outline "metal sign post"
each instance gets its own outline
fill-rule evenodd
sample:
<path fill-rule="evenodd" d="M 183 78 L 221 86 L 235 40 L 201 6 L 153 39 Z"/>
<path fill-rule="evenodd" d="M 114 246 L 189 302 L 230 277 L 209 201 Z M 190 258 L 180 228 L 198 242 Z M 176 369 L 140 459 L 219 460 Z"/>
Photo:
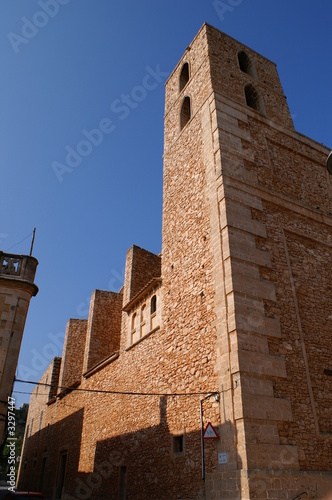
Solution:
<path fill-rule="evenodd" d="M 203 412 L 203 402 L 205 398 L 200 401 L 200 407 L 201 427 L 201 443 L 202 463 L 202 480 L 205 481 L 205 468 L 204 449 L 204 441 L 203 437 L 204 433 Z"/>
<path fill-rule="evenodd" d="M 213 428 L 210 422 L 208 425 L 204 433 L 203 409 L 203 402 L 209 398 L 211 397 L 215 397 L 216 401 L 219 401 L 219 393 L 215 392 L 217 393 L 212 393 L 208 395 L 200 401 L 200 407 L 201 429 L 201 442 L 202 464 L 202 479 L 205 483 L 205 468 L 204 445 L 204 439 L 219 439 L 219 437 Z M 210 429 L 212 429 L 212 436 L 210 433 Z M 209 430 L 209 435 L 207 434 L 207 430 Z"/>

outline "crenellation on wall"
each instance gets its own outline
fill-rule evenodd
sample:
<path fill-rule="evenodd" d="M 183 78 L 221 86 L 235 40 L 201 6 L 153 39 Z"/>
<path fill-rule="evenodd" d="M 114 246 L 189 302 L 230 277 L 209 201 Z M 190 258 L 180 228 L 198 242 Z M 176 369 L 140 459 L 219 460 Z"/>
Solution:
<path fill-rule="evenodd" d="M 88 321 L 84 319 L 70 319 L 67 324 L 64 343 L 61 367 L 59 378 L 59 385 L 63 388 L 69 387 L 75 383 L 80 382 L 83 370 L 84 353 L 87 333 L 87 327 Z"/>
<path fill-rule="evenodd" d="M 117 293 L 113 292 L 99 290 L 95 290 L 92 295 L 90 303 L 89 315 L 86 327 L 86 332 L 83 336 L 83 329 L 82 332 L 82 340 L 84 337 L 84 358 L 82 371 L 85 373 L 90 370 L 104 359 L 119 350 L 120 346 L 122 306 L 123 296 L 121 292 Z"/>
<path fill-rule="evenodd" d="M 133 245 L 127 252 L 125 272 L 125 278 L 123 294 L 123 306 L 126 306 L 152 279 L 161 277 L 161 257 L 135 245 Z"/>

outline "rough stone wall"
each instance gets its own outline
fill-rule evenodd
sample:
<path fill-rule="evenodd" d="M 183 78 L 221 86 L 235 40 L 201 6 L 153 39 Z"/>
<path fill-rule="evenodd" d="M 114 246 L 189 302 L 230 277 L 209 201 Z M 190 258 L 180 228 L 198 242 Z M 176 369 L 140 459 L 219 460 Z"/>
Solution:
<path fill-rule="evenodd" d="M 161 261 L 160 257 L 150 252 L 135 245 L 133 245 L 127 252 L 126 266 L 125 271 L 124 294 L 124 305 L 128 303 L 149 281 L 156 277 L 160 277 Z"/>
<path fill-rule="evenodd" d="M 60 380 L 59 385 L 64 388 L 69 387 L 75 383 L 80 382 L 83 370 L 83 364 L 87 330 L 87 320 L 77 319 L 70 319 L 67 324 L 66 332 L 65 336 L 61 369 L 59 380 Z"/>
<path fill-rule="evenodd" d="M 123 297 L 122 293 L 117 293 L 99 290 L 95 290 L 92 295 L 91 299 L 85 346 L 84 364 L 83 371 L 85 372 L 89 370 L 108 356 L 119 350 L 121 329 L 122 303 Z"/>
<path fill-rule="evenodd" d="M 58 392 L 58 386 L 60 378 L 61 362 L 61 358 L 55 357 L 57 358 L 54 358 L 48 369 L 51 372 L 46 371 L 46 375 L 44 381 L 46 385 L 46 378 L 49 383 L 49 377 L 51 377 L 51 384 L 50 391 L 48 395 L 49 400 L 53 398 Z"/>
<path fill-rule="evenodd" d="M 146 292 L 133 303 L 131 307 L 127 306 L 126 311 L 128 314 L 128 331 L 126 336 L 123 332 L 124 339 L 127 345 L 127 349 L 132 345 L 142 340 L 142 339 L 161 326 L 161 288 L 160 283 L 156 283 L 152 288 L 152 290 Z M 156 311 L 151 314 L 151 301 L 154 296 L 156 300 Z"/>
<path fill-rule="evenodd" d="M 263 99 L 266 111 L 266 116 L 274 122 L 290 129 L 294 129 L 293 124 L 280 80 L 274 63 L 234 39 L 210 26 L 206 26 L 209 45 L 209 58 L 211 62 L 211 75 L 214 91 L 221 94 L 232 102 L 236 102 L 242 105 L 246 106 L 244 87 L 248 84 L 253 85 Z M 254 77 L 242 71 L 239 66 L 238 55 L 241 50 L 245 52 L 256 69 L 256 76 Z"/>
<path fill-rule="evenodd" d="M 33 433 L 29 438 L 23 453 L 22 462 L 25 466 L 20 474 L 19 487 L 24 489 L 39 488 L 40 474 L 44 457 L 46 461 L 42 490 L 47 498 L 51 498 L 57 484 L 56 473 L 61 452 L 67 452 L 72 469 L 66 472 L 65 493 L 76 498 L 118 499 L 120 467 L 127 467 L 127 493 L 133 498 L 167 499 L 172 498 L 191 498 L 194 490 L 196 498 L 202 487 L 200 453 L 199 396 L 184 396 L 180 398 L 151 396 L 143 396 L 73 392 L 47 406 L 38 397 L 32 396 L 30 418 L 35 415 L 34 420 L 38 422 L 42 410 L 45 425 L 38 434 Z M 115 361 L 90 377 L 82 380 L 80 389 L 155 392 L 169 392 L 168 385 L 161 379 L 166 375 L 175 384 L 177 369 L 161 371 L 167 362 L 163 344 L 162 331 L 161 338 L 151 336 L 123 354 Z M 174 434 L 185 434 L 185 453 L 177 455 L 172 451 L 172 438 Z M 216 421 L 216 407 L 210 408 L 208 404 L 205 408 L 205 417 Z M 182 366 L 194 379 L 193 365 Z"/>
<path fill-rule="evenodd" d="M 82 378 L 79 393 L 74 390 L 66 394 L 59 394 L 56 400 L 43 400 L 33 394 L 28 418 L 38 422 L 42 410 L 44 426 L 37 434 L 33 433 L 27 440 L 23 455 L 18 487 L 25 489 L 41 489 L 49 499 L 58 488 L 58 472 L 61 453 L 67 453 L 67 460 L 70 467 L 66 472 L 64 492 L 64 498 L 85 498 L 118 499 L 120 480 L 126 469 L 127 479 L 127 494 L 132 498 L 191 498 L 193 489 L 197 498 L 202 490 L 200 448 L 200 415 L 199 408 L 200 394 L 185 396 L 186 390 L 208 391 L 210 387 L 207 356 L 201 356 L 208 340 L 202 334 L 195 338 L 188 329 L 185 340 L 179 336 L 178 345 L 168 336 L 165 348 L 165 330 L 161 327 L 129 349 L 127 342 L 127 329 L 123 329 L 119 357 L 110 359 L 102 368 Z M 208 401 L 205 407 L 205 417 L 218 425 L 219 405 Z M 174 451 L 174 435 L 184 435 L 184 451 L 178 454 Z M 159 298 L 157 302 L 157 311 L 159 318 L 163 300 L 159 284 L 155 292 Z M 148 393 L 146 396 L 118 394 L 122 392 Z M 128 313 L 123 311 L 123 324 L 128 324 Z M 116 391 L 112 395 L 93 391 L 99 391 Z M 172 392 L 181 392 L 183 396 L 171 396 Z M 90 308 L 90 323 L 93 308 Z"/>
<path fill-rule="evenodd" d="M 56 357 L 52 361 L 44 373 L 37 386 L 32 390 L 27 418 L 26 431 L 26 436 L 30 436 L 34 434 L 38 431 L 40 421 L 41 423 L 40 429 L 41 428 L 45 427 L 47 419 L 46 416 L 48 409 L 47 403 L 59 392 L 58 390 L 59 378 L 61 366 L 61 358 Z M 41 412 L 45 415 L 45 419 L 40 419 Z"/>
<path fill-rule="evenodd" d="M 215 417 L 209 417 L 218 430 L 220 441 L 207 443 L 205 449 L 206 471 L 207 477 L 213 476 L 213 483 L 220 496 L 221 489 L 221 470 L 225 473 L 224 494 L 231 495 L 231 491 L 239 491 L 240 478 L 231 473 L 236 469 L 239 458 L 236 446 L 236 430 L 234 426 L 233 406 L 228 360 L 223 364 L 222 355 L 229 356 L 228 339 L 225 334 L 227 311 L 224 287 L 224 271 L 221 258 L 220 230 L 214 169 L 214 148 L 211 128 L 210 101 L 213 96 L 210 74 L 206 35 L 207 26 L 204 26 L 172 74 L 166 86 L 165 144 L 164 159 L 164 197 L 162 266 L 163 288 L 163 322 L 167 336 L 173 348 L 167 362 L 188 363 L 189 356 L 179 359 L 178 352 L 184 346 L 191 349 L 190 356 L 195 359 L 197 351 L 201 355 L 196 361 L 196 369 L 189 373 L 195 376 L 200 384 L 204 381 L 210 391 L 221 391 L 220 407 L 215 408 Z M 185 94 L 191 98 L 191 119 L 181 132 L 178 118 Z M 179 78 L 184 62 L 190 64 L 190 78 L 184 89 L 179 93 Z M 218 452 L 227 453 L 227 462 L 222 468 L 218 463 Z M 197 387 L 195 378 L 186 376 L 182 383 L 190 383 L 190 387 Z M 203 404 L 207 424 L 210 399 Z"/>
<path fill-rule="evenodd" d="M 288 422 L 279 423 L 280 441 L 286 444 L 296 445 L 298 450 L 300 470 L 326 470 L 330 468 L 331 445 L 332 399 L 331 400 L 332 380 L 325 372 L 331 365 L 331 322 L 329 304 L 331 297 L 331 227 L 309 219 L 310 215 L 295 214 L 281 206 L 270 202 L 265 202 L 266 212 L 260 215 L 260 220 L 266 220 L 268 232 L 273 238 L 273 243 L 268 239 L 265 245 L 269 245 L 272 258 L 272 268 L 264 272 L 265 277 L 276 283 L 276 303 L 265 302 L 265 311 L 268 316 L 280 319 L 281 337 L 278 341 L 274 339 L 269 342 L 269 350 L 272 354 L 284 357 L 287 379 L 275 381 L 274 392 L 279 397 L 286 397 L 290 400 L 292 409 L 292 419 Z"/>
<path fill-rule="evenodd" d="M 231 349 L 230 369 L 233 381 L 235 426 L 237 430 L 238 449 L 244 471 L 248 469 L 246 492 L 242 480 L 242 494 L 252 498 L 292 498 L 305 489 L 309 498 L 322 498 L 329 488 L 331 466 L 328 462 L 331 451 L 331 399 L 331 379 L 323 372 L 331 362 L 328 345 L 331 334 L 328 302 L 331 294 L 331 269 L 329 262 L 331 247 L 331 182 L 325 166 L 328 149 L 294 131 L 286 103 L 282 99 L 282 93 L 270 91 L 279 87 L 272 63 L 246 49 L 256 66 L 258 78 L 255 84 L 264 95 L 266 117 L 243 104 L 243 85 L 253 79 L 234 65 L 240 45 L 232 40 L 226 42 L 226 54 L 232 55 L 232 61 L 215 51 L 212 61 L 212 82 L 217 91 L 214 104 L 210 105 L 214 152 L 228 311 L 228 327 Z M 239 81 L 231 95 L 226 87 L 234 78 Z M 216 34 L 211 43 L 219 45 L 224 36 Z M 227 66 L 232 67 L 232 78 L 226 78 Z M 314 470 L 327 471 L 320 474 L 308 473 Z M 219 487 L 211 486 L 213 492 L 217 493 Z M 270 80 L 264 78 L 268 72 Z"/>

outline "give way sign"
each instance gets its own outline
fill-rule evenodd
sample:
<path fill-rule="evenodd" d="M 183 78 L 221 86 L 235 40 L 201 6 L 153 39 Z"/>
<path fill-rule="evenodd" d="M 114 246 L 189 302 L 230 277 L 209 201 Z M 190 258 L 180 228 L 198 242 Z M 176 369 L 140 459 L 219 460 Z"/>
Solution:
<path fill-rule="evenodd" d="M 216 431 L 210 422 L 207 425 L 203 435 L 203 439 L 219 439 L 219 437 Z"/>

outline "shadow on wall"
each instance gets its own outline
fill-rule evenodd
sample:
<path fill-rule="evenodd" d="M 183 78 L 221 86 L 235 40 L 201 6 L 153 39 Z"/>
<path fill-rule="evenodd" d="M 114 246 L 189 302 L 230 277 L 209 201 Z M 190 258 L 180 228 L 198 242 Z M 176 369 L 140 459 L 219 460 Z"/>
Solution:
<path fill-rule="evenodd" d="M 172 435 L 169 431 L 166 414 L 167 404 L 167 397 L 161 397 L 159 401 L 160 415 L 160 423 L 133 433 L 123 434 L 113 438 L 97 441 L 94 453 L 94 464 L 93 471 L 89 473 L 79 472 L 79 463 L 84 411 L 82 409 L 53 425 L 38 432 L 28 439 L 22 459 L 22 469 L 19 481 L 19 489 L 42 491 L 47 499 L 112 500 L 132 499 L 167 500 L 179 498 L 184 499 L 195 499 L 204 498 L 202 475 L 201 448 L 201 431 L 176 435 Z M 218 472 L 218 455 L 216 442 L 206 442 L 205 451 L 206 473 Z M 227 432 L 232 423 L 226 422 Z"/>
<path fill-rule="evenodd" d="M 61 493 L 66 481 L 76 477 L 79 463 L 84 413 L 84 409 L 80 409 L 64 419 L 52 425 L 45 427 L 31 436 L 26 441 L 21 459 L 21 467 L 18 482 L 18 489 L 26 491 L 41 491 L 48 499 L 61 498 Z"/>

